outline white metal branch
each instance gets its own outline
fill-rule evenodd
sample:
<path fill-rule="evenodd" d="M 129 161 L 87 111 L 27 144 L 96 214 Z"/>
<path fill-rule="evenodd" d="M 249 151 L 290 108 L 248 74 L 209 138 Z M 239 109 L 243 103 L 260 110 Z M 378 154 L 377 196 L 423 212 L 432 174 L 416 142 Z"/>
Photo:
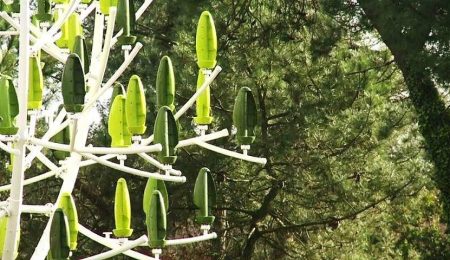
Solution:
<path fill-rule="evenodd" d="M 112 258 L 112 257 L 123 253 L 140 245 L 141 244 L 146 243 L 144 244 L 148 243 L 148 237 L 144 235 L 139 238 L 133 241 L 129 241 L 119 246 L 118 246 L 111 250 L 97 255 L 85 258 L 82 259 L 87 260 L 99 260 Z"/>

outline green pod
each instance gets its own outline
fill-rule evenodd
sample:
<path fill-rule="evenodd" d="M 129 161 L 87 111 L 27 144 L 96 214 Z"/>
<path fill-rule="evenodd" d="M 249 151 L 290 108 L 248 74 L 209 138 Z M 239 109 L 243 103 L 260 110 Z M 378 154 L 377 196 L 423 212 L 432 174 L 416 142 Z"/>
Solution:
<path fill-rule="evenodd" d="M 63 144 L 70 144 L 70 127 L 68 126 L 53 136 L 51 139 L 52 142 Z M 65 160 L 70 154 L 70 152 L 63 151 L 53 150 L 53 154 L 57 160 Z M 58 115 L 61 110 L 62 110 L 63 106 L 61 104 L 58 110 Z M 68 117 L 64 118 L 67 119 L 67 118 Z"/>
<path fill-rule="evenodd" d="M 50 249 L 49 253 L 52 260 L 62 260 L 69 259 L 70 253 L 70 247 L 69 226 L 68 221 L 62 209 L 58 208 L 54 213 L 50 228 Z"/>
<path fill-rule="evenodd" d="M 75 113 L 83 111 L 84 105 L 86 92 L 86 88 L 83 67 L 80 58 L 77 54 L 73 53 L 69 55 L 65 64 L 62 79 L 62 91 L 64 106 L 67 112 Z"/>
<path fill-rule="evenodd" d="M 123 30 L 123 34 L 118 37 L 118 43 L 122 45 L 130 45 L 134 44 L 136 40 L 136 36 L 130 35 L 134 31 L 135 23 L 135 14 L 134 5 L 132 0 L 118 0 L 116 30 L 117 31 Z"/>
<path fill-rule="evenodd" d="M 158 69 L 156 82 L 157 102 L 157 110 L 163 106 L 168 106 L 173 113 L 175 107 L 174 103 L 175 95 L 175 81 L 174 72 L 171 60 L 168 56 L 164 56 L 161 60 Z"/>
<path fill-rule="evenodd" d="M 126 117 L 126 108 L 125 104 L 127 99 L 122 95 L 117 95 L 112 103 L 109 117 L 108 122 L 108 132 L 111 137 L 112 141 L 111 146 L 114 147 L 126 147 L 131 145 L 131 134 L 128 129 Z"/>
<path fill-rule="evenodd" d="M 176 148 L 175 148 L 178 143 L 178 127 L 176 123 L 175 119 L 169 107 L 164 106 L 159 109 L 156 119 L 154 129 L 154 142 L 162 145 L 162 151 L 159 152 L 158 155 L 159 160 L 164 164 L 174 164 L 177 158 L 176 153 Z"/>
<path fill-rule="evenodd" d="M 62 194 L 61 199 L 59 203 L 59 207 L 63 210 L 65 216 L 67 217 L 69 230 L 70 246 L 70 250 L 76 250 L 77 246 L 78 231 L 78 216 L 76 206 L 74 201 L 73 198 L 70 193 L 66 192 Z"/>
<path fill-rule="evenodd" d="M 165 243 L 166 233 L 167 227 L 166 212 L 166 208 L 165 208 L 163 195 L 159 191 L 155 190 L 152 194 L 150 200 L 149 211 L 146 215 L 146 223 L 149 241 L 148 240 L 148 245 L 152 248 L 160 248 L 164 247 Z"/>
<path fill-rule="evenodd" d="M 254 129 L 257 123 L 257 112 L 255 100 L 251 90 L 247 87 L 242 87 L 239 91 L 235 101 L 233 112 L 233 122 L 237 130 L 237 140 L 239 144 L 244 145 L 248 145 L 252 144 L 255 139 Z"/>
<path fill-rule="evenodd" d="M 114 206 L 115 224 L 116 229 L 112 230 L 115 236 L 121 238 L 129 237 L 133 234 L 133 229 L 130 229 L 131 223 L 131 208 L 130 197 L 126 182 L 124 178 L 120 178 L 117 183 L 116 187 L 115 196 Z"/>
<path fill-rule="evenodd" d="M 51 7 L 51 1 L 49 0 L 38 0 L 38 10 L 36 16 L 35 14 L 35 18 L 42 22 L 43 21 L 47 22 L 52 20 Z"/>
<path fill-rule="evenodd" d="M 12 13 L 20 13 L 20 1 L 13 1 L 13 3 L 11 4 L 5 4 L 5 2 L 4 1 L 0 1 L 0 10 L 5 12 L 9 14 Z"/>
<path fill-rule="evenodd" d="M 151 197 L 154 191 L 156 190 L 160 192 L 163 198 L 164 203 L 166 210 L 166 212 L 169 208 L 168 194 L 166 186 L 164 181 L 151 178 L 149 178 L 146 184 L 145 191 L 144 189 L 143 203 L 143 207 L 144 213 L 148 214 L 150 207 L 150 203 Z"/>
<path fill-rule="evenodd" d="M 83 28 L 82 26 L 80 17 L 78 13 L 74 12 L 69 17 L 67 22 L 68 24 L 68 40 L 67 44 L 70 51 L 70 52 L 74 52 L 74 47 L 77 35 L 78 36 L 82 36 L 83 34 Z"/>
<path fill-rule="evenodd" d="M 0 76 L 0 134 L 5 135 L 13 135 L 17 133 L 18 129 L 15 125 L 15 118 L 18 114 L 19 111 L 18 106 L 18 101 L 15 88 L 14 88 L 12 80 L 4 76 Z"/>
<path fill-rule="evenodd" d="M 105 15 L 109 15 L 109 8 L 112 7 L 117 7 L 118 3 L 118 0 L 100 0 L 100 11 Z"/>
<path fill-rule="evenodd" d="M 80 35 L 79 35 L 75 37 L 74 42 L 73 48 L 72 52 L 76 54 L 80 57 L 81 63 L 83 66 L 84 71 L 88 72 L 89 70 L 89 55 L 86 43 L 84 36 Z"/>
<path fill-rule="evenodd" d="M 210 87 L 208 86 L 197 99 L 196 102 L 196 116 L 194 119 L 195 123 L 201 125 L 208 125 L 212 123 L 213 119 L 213 117 L 211 117 L 210 96 Z M 197 90 L 201 87 L 205 80 L 205 78 L 204 69 L 200 69 L 199 71 L 197 83 Z"/>
<path fill-rule="evenodd" d="M 143 85 L 138 75 L 133 75 L 130 79 L 128 84 L 127 91 L 126 107 L 127 123 L 129 131 L 133 135 L 141 135 L 145 133 L 146 127 L 146 102 L 144 90 Z"/>
<path fill-rule="evenodd" d="M 215 217 L 211 215 L 211 208 L 216 205 L 216 189 L 215 184 L 209 169 L 203 167 L 199 172 L 195 183 L 194 190 L 193 198 L 194 204 L 198 210 L 196 221 L 203 225 L 211 225 L 214 221 Z"/>
<path fill-rule="evenodd" d="M 91 0 L 82 0 L 81 3 L 85 4 L 89 4 L 93 1 Z"/>
<path fill-rule="evenodd" d="M 8 222 L 8 217 L 3 217 L 1 218 L 0 219 L 0 257 L 4 256 L 3 255 L 4 249 L 4 245 L 6 241 L 6 237 Z M 16 259 L 18 255 L 18 249 L 20 238 L 20 226 L 19 228 L 18 235 L 17 235 L 15 248 L 14 251 L 14 259 Z"/>
<path fill-rule="evenodd" d="M 41 108 L 42 104 L 43 88 L 44 86 L 43 81 L 43 77 L 41 65 L 39 58 L 36 56 L 31 56 L 29 62 L 29 78 L 28 101 L 28 109 L 37 109 Z"/>
<path fill-rule="evenodd" d="M 67 20 L 61 27 L 61 35 L 59 39 L 55 41 L 56 45 L 61 48 L 68 48 L 69 46 L 68 41 L 69 43 L 69 24 Z M 57 21 L 59 16 L 63 15 L 64 11 L 64 8 L 59 8 L 55 10 L 53 19 L 55 22 Z M 61 4 L 66 4 L 66 1 L 61 1 Z"/>
<path fill-rule="evenodd" d="M 69 0 L 52 0 L 54 3 L 59 4 L 67 4 L 71 1 Z"/>
<path fill-rule="evenodd" d="M 198 22 L 196 37 L 196 52 L 198 61 L 197 62 L 199 68 L 205 68 L 209 69 L 214 68 L 216 64 L 217 48 L 217 38 L 216 31 L 214 23 L 212 16 L 208 11 L 203 11 Z"/>
<path fill-rule="evenodd" d="M 125 95 L 126 92 L 124 86 L 119 82 L 115 82 L 113 85 L 113 89 L 110 100 L 110 109 L 111 109 L 113 102 L 116 96 L 121 95 Z"/>

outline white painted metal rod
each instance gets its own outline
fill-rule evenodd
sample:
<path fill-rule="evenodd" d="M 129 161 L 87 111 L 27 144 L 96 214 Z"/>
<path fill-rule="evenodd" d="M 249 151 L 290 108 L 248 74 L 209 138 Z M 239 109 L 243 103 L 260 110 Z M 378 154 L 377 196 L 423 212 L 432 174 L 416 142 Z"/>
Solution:
<path fill-rule="evenodd" d="M 148 240 L 147 236 L 144 235 L 139 238 L 133 241 L 130 241 L 118 246 L 111 250 L 97 255 L 85 258 L 83 259 L 86 260 L 99 260 L 112 258 L 112 257 L 123 253 L 124 252 L 134 248 L 144 243 L 147 244 Z"/>
<path fill-rule="evenodd" d="M 96 5 L 97 1 L 93 1 L 89 6 L 80 13 L 80 20 L 83 21 L 84 21 L 89 14 L 96 8 Z"/>
<path fill-rule="evenodd" d="M 22 205 L 21 213 L 40 214 L 51 214 L 53 211 L 53 204 L 50 203 L 46 205 Z"/>
<path fill-rule="evenodd" d="M 143 46 L 142 44 L 138 42 L 130 53 L 129 55 L 118 69 L 102 88 L 98 90 L 88 102 L 85 106 L 83 113 L 87 113 L 89 110 L 95 103 L 114 83 L 118 79 L 133 60 L 139 51 Z"/>
<path fill-rule="evenodd" d="M 0 210 L 0 218 L 2 218 L 8 215 L 8 211 L 6 209 L 2 208 Z"/>
<path fill-rule="evenodd" d="M 156 144 L 149 146 L 133 145 L 129 147 L 123 148 L 100 147 L 89 147 L 79 148 L 75 147 L 73 152 L 82 153 L 103 154 L 126 154 L 147 153 L 158 152 L 162 151 L 162 147 L 161 144 Z"/>
<path fill-rule="evenodd" d="M 0 135 L 0 141 L 5 142 L 12 142 L 16 140 L 17 138 L 17 136 L 15 135 L 12 136 L 8 135 L 9 136 L 5 135 Z"/>
<path fill-rule="evenodd" d="M 113 249 L 118 247 L 119 246 L 118 241 L 100 236 L 94 233 L 85 227 L 80 224 L 78 225 L 79 229 L 79 232 L 85 236 L 96 242 L 105 246 Z M 154 260 L 156 259 L 131 250 L 129 250 L 122 253 L 126 255 L 140 260 Z"/>
<path fill-rule="evenodd" d="M 48 172 L 31 178 L 24 180 L 23 186 L 24 184 L 24 186 L 41 181 L 54 176 L 63 170 L 60 168 L 56 169 L 58 170 L 53 170 Z M 0 192 L 9 191 L 11 188 L 11 184 L 7 184 L 9 185 L 0 186 Z"/>
<path fill-rule="evenodd" d="M 194 145 L 196 141 L 206 142 L 218 139 L 229 135 L 229 133 L 227 129 L 223 129 L 223 130 L 209 134 L 188 139 L 180 141 L 176 147 L 177 148 L 179 148 L 187 146 Z"/>
<path fill-rule="evenodd" d="M 19 35 L 19 31 L 0 31 L 0 36 L 6 36 Z"/>
<path fill-rule="evenodd" d="M 98 70 L 98 74 L 94 74 L 96 78 L 96 82 L 94 88 L 94 89 L 98 89 L 101 85 L 102 84 L 107 65 L 107 60 L 108 62 L 109 55 L 111 48 L 111 40 L 113 35 L 115 22 L 116 19 L 117 9 L 116 7 L 110 7 L 109 10 L 108 23 L 106 32 L 105 37 L 103 49 L 100 57 L 100 61 Z"/>
<path fill-rule="evenodd" d="M 187 244 L 199 242 L 213 239 L 217 238 L 217 234 L 214 232 L 208 234 L 194 237 L 188 238 L 177 239 L 171 240 L 166 240 L 165 243 L 166 246 L 170 246 Z"/>
<path fill-rule="evenodd" d="M 40 38 L 38 42 L 35 43 L 32 47 L 32 52 L 35 52 L 41 49 L 46 43 L 50 41 L 57 32 L 63 25 L 68 19 L 71 14 L 75 11 L 81 1 L 82 0 L 72 0 L 69 5 L 67 9 L 64 12 L 47 32 Z"/>
<path fill-rule="evenodd" d="M 177 111 L 177 112 L 174 116 L 177 121 L 193 104 L 194 104 L 197 99 L 207 88 L 215 79 L 218 75 L 222 69 L 220 66 L 216 66 L 214 70 L 209 77 L 208 76 L 202 85 L 188 101 L 183 105 L 181 109 Z M 154 136 L 155 135 L 151 135 L 151 136 L 147 138 L 142 140 L 141 144 L 147 145 L 153 142 Z"/>
<path fill-rule="evenodd" d="M 138 155 L 146 161 L 153 165 L 159 169 L 162 170 L 170 172 L 168 173 L 175 176 L 180 176 L 182 175 L 181 171 L 174 169 L 161 163 L 157 160 L 150 156 L 145 153 L 139 153 Z"/>
<path fill-rule="evenodd" d="M 20 152 L 16 149 L 12 148 L 0 141 L 0 149 L 3 150 L 8 153 L 16 155 Z"/>
<path fill-rule="evenodd" d="M 37 157 L 39 161 L 40 161 L 47 167 L 51 170 L 56 170 L 60 167 L 57 166 L 50 160 L 41 152 L 37 152 Z M 29 168 L 28 166 L 27 168 Z"/>
<path fill-rule="evenodd" d="M 207 143 L 196 141 L 195 143 L 200 146 L 204 148 L 221 154 L 243 160 L 260 164 L 264 165 L 268 162 L 266 158 L 262 158 L 250 156 L 239 153 L 232 151 L 227 150 L 223 148 L 212 145 Z"/>
<path fill-rule="evenodd" d="M 72 152 L 69 145 L 63 144 L 47 141 L 32 137 L 33 138 L 28 138 L 30 142 L 37 145 L 54 150 L 70 152 L 84 153 L 101 154 L 131 154 L 151 152 L 158 152 L 162 150 L 162 146 L 159 144 L 148 146 L 132 146 L 124 148 L 97 147 L 87 147 L 79 148 L 75 147 Z"/>
<path fill-rule="evenodd" d="M 176 176 L 164 175 L 157 173 L 152 173 L 132 168 L 118 164 L 105 160 L 91 154 L 82 154 L 83 156 L 87 158 L 98 162 L 98 163 L 117 170 L 127 173 L 147 178 L 152 178 L 167 181 L 182 183 L 186 182 L 186 178 L 183 176 Z"/>

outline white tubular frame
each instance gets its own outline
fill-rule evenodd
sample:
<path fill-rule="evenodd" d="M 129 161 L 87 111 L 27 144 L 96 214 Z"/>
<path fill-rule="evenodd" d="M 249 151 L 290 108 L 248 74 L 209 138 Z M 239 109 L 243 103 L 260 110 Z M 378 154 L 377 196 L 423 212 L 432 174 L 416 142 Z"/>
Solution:
<path fill-rule="evenodd" d="M 147 244 L 148 240 L 147 236 L 144 235 L 139 238 L 133 241 L 129 241 L 120 246 L 117 247 L 109 251 L 93 256 L 86 258 L 83 259 L 85 260 L 97 260 L 108 259 L 112 257 L 127 251 L 136 247 L 143 243 Z"/>
<path fill-rule="evenodd" d="M 18 138 L 14 145 L 18 152 L 13 163 L 13 171 L 11 181 L 12 187 L 10 191 L 10 195 L 8 211 L 9 219 L 6 231 L 6 235 L 5 242 L 3 246 L 3 251 L 2 260 L 9 260 L 14 259 L 14 255 L 16 246 L 16 240 L 19 234 L 20 222 L 20 218 L 23 196 L 23 187 L 25 166 L 26 140 L 28 136 L 27 129 L 27 110 L 28 94 L 29 72 L 29 62 L 30 50 L 29 45 L 30 37 L 29 30 L 31 22 L 30 19 L 30 0 L 20 0 L 20 28 L 15 28 L 20 31 L 19 40 L 18 92 L 17 93 L 19 105 L 19 113 L 17 118 L 18 132 Z"/>
<path fill-rule="evenodd" d="M 86 97 L 87 101 L 82 112 L 75 115 L 68 115 L 69 119 L 63 121 L 67 114 L 63 109 L 51 123 L 45 134 L 40 138 L 33 137 L 34 129 L 38 114 L 34 114 L 27 124 L 28 83 L 29 79 L 29 58 L 32 53 L 42 49 L 62 63 L 66 62 L 68 54 L 54 43 L 61 33 L 58 31 L 80 4 L 81 0 L 72 0 L 59 18 L 47 32 L 31 24 L 30 0 L 20 0 L 20 23 L 5 12 L 0 12 L 0 16 L 13 27 L 16 31 L 2 31 L 0 35 L 19 35 L 19 72 L 17 93 L 18 95 L 19 111 L 17 118 L 18 133 L 13 136 L 0 135 L 0 149 L 15 155 L 11 184 L 0 186 L 0 192 L 10 190 L 9 200 L 0 202 L 0 217 L 9 216 L 2 260 L 13 260 L 19 231 L 21 213 L 44 214 L 50 217 L 31 258 L 33 260 L 42 260 L 46 258 L 50 247 L 49 242 L 50 227 L 54 213 L 64 193 L 72 193 L 80 168 L 97 163 L 119 171 L 142 177 L 174 182 L 183 183 L 187 180 L 179 170 L 173 169 L 171 165 L 163 164 L 146 153 L 159 152 L 163 149 L 161 144 L 150 145 L 153 141 L 153 135 L 136 144 L 124 148 L 96 147 L 86 146 L 88 133 L 92 120 L 88 115 L 100 97 L 106 93 L 119 78 L 137 55 L 143 45 L 137 42 L 131 52 L 125 54 L 125 59 L 109 80 L 103 83 L 111 48 L 118 41 L 118 37 L 124 33 L 122 29 L 114 36 L 117 7 L 110 7 L 108 19 L 100 11 L 100 5 L 98 0 L 93 1 L 88 7 L 81 11 L 80 18 L 82 22 L 94 10 L 96 10 L 92 50 L 90 64 L 90 71 L 86 73 L 87 84 L 89 88 Z M 131 250 L 138 246 L 147 245 L 148 237 L 144 235 L 135 240 L 127 241 L 102 237 L 79 225 L 79 232 L 93 240 L 110 248 L 111 250 L 85 259 L 90 260 L 107 259 L 119 254 L 124 254 L 137 259 L 156 259 Z M 43 205 L 23 205 L 23 187 L 54 176 L 61 178 L 63 182 L 58 196 L 54 202 Z M 228 129 L 179 141 L 177 148 L 196 145 L 224 155 L 260 164 L 266 164 L 267 159 L 250 156 L 221 148 L 207 143 L 229 135 Z M 154 173 L 125 166 L 123 160 L 120 164 L 108 161 L 118 155 L 136 154 L 166 174 Z M 193 95 L 174 115 L 176 121 L 195 103 L 198 98 L 212 83 L 223 69 L 217 66 Z M 208 233 L 204 230 L 205 234 L 195 237 L 166 240 L 166 246 L 172 246 L 194 243 L 217 238 L 217 233 Z M 25 180 L 24 173 L 36 157 L 51 171 Z M 56 165 L 42 152 L 42 148 L 70 152 L 70 157 Z M 70 127 L 72 132 L 70 145 L 56 143 L 48 140 L 66 127 Z M 153 0 L 146 0 L 136 13 L 136 19 L 140 18 Z M 34 44 L 30 49 L 30 39 Z M 27 149 L 31 152 L 26 156 Z M 106 19 L 106 33 L 104 33 Z"/>
<path fill-rule="evenodd" d="M 92 240 L 105 246 L 113 249 L 119 247 L 119 244 L 117 240 L 105 238 L 94 233 L 80 224 L 79 225 L 79 232 Z M 141 260 L 155 260 L 155 258 L 150 257 L 134 251 L 128 250 L 129 251 L 122 252 L 122 254 Z"/>
<path fill-rule="evenodd" d="M 165 243 L 166 246 L 170 246 L 181 245 L 199 242 L 213 239 L 217 238 L 217 234 L 214 232 L 212 233 L 211 233 L 199 236 L 187 238 L 176 239 L 170 240 L 166 240 Z"/>

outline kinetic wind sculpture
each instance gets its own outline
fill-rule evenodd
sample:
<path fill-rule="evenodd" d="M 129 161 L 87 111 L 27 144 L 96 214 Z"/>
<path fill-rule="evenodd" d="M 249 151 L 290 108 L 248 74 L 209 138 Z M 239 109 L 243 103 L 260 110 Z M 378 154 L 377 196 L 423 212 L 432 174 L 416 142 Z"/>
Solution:
<path fill-rule="evenodd" d="M 256 104 L 250 89 L 244 87 L 238 93 L 233 113 L 233 121 L 237 131 L 237 141 L 241 146 L 242 154 L 215 146 L 207 142 L 229 135 L 226 129 L 216 132 L 206 133 L 213 121 L 210 104 L 210 86 L 221 70 L 221 66 L 216 66 L 217 38 L 212 15 L 206 11 L 201 14 L 197 28 L 196 49 L 199 71 L 196 91 L 186 104 L 177 108 L 175 100 L 175 77 L 171 59 L 165 55 L 161 60 L 157 73 L 157 105 L 158 111 L 152 135 L 146 138 L 142 138 L 147 129 L 145 87 L 138 75 L 130 77 L 126 90 L 118 81 L 125 69 L 130 65 L 143 45 L 132 35 L 135 21 L 140 18 L 153 0 L 148 0 L 135 12 L 133 0 L 39 0 L 31 24 L 30 19 L 32 11 L 29 0 L 12 1 L 2 0 L 0 16 L 15 30 L 1 32 L 2 37 L 19 34 L 19 62 L 17 87 L 10 76 L 0 74 L 0 148 L 11 155 L 11 184 L 0 186 L 0 191 L 10 191 L 10 199 L 0 202 L 0 253 L 3 260 L 16 258 L 20 237 L 20 213 L 46 214 L 50 218 L 31 259 L 70 259 L 71 252 L 77 250 L 77 240 L 79 233 L 109 248 L 106 252 L 84 259 L 106 259 L 122 254 L 138 259 L 158 259 L 164 247 L 215 239 L 217 234 L 208 232 L 214 221 L 213 210 L 216 203 L 216 191 L 213 175 L 208 168 L 200 168 L 193 192 L 193 202 L 197 209 L 195 221 L 200 225 L 201 234 L 195 237 L 171 239 L 167 232 L 169 197 L 165 182 L 185 182 L 186 178 L 172 166 L 177 159 L 177 149 L 185 146 L 196 145 L 209 150 L 246 161 L 262 164 L 266 163 L 265 159 L 246 155 L 255 137 L 254 130 L 257 118 Z M 123 172 L 147 178 L 142 207 L 146 215 L 147 234 L 132 241 L 130 194 L 125 179 L 121 178 L 117 182 L 114 206 L 115 227 L 113 231 L 115 238 L 99 236 L 79 223 L 76 205 L 72 193 L 79 169 L 97 163 Z M 40 54 L 41 49 L 64 65 L 61 82 L 63 102 L 44 135 L 37 137 L 34 133 L 36 121 L 43 116 L 42 99 L 44 84 Z M 111 88 L 113 89 L 109 118 L 109 133 L 112 139 L 111 147 L 94 147 L 86 145 L 89 126 L 94 121 L 88 115 L 98 100 Z M 64 180 L 59 194 L 55 202 L 42 205 L 22 205 L 23 186 L 55 176 Z M 194 119 L 198 136 L 180 141 L 177 120 L 196 102 L 196 115 Z M 124 53 L 124 61 L 108 80 L 104 81 L 109 53 L 115 44 L 120 44 Z M 125 166 L 127 154 L 136 154 L 159 170 L 153 173 Z M 83 21 L 95 9 L 95 17 L 92 47 L 90 54 L 84 40 Z M 49 168 L 49 172 L 24 180 L 24 172 L 33 162 L 35 158 Z M 138 246 L 150 246 L 154 258 L 132 250 Z M 60 164 L 48 159 L 41 149 L 49 149 Z M 120 164 L 109 160 L 115 157 L 119 158 Z"/>

